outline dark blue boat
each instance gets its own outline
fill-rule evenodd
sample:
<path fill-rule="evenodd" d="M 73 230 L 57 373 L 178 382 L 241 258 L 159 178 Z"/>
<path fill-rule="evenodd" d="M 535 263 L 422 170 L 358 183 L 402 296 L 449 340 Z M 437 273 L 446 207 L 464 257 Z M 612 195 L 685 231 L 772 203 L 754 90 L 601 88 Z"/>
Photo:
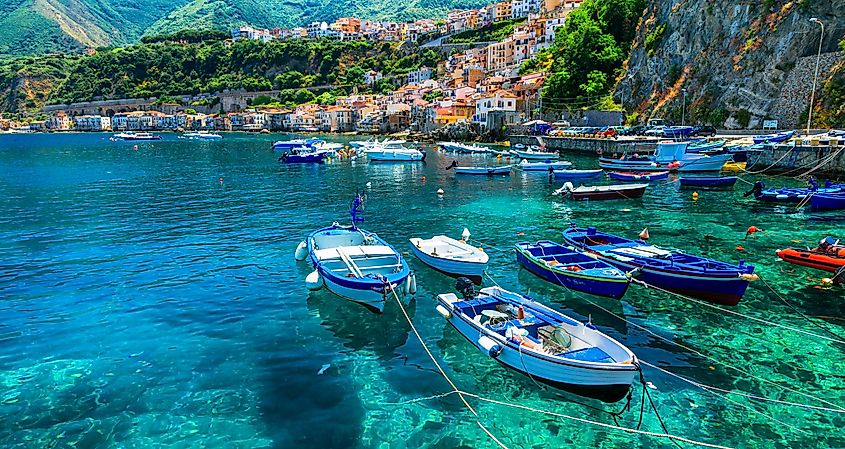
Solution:
<path fill-rule="evenodd" d="M 594 228 L 578 228 L 574 226 L 562 233 L 566 242 L 577 248 L 595 255 L 599 259 L 626 272 L 634 272 L 634 277 L 650 285 L 673 292 L 714 303 L 731 306 L 736 305 L 744 294 L 753 275 L 754 267 L 741 261 L 736 265 L 656 247 L 642 240 L 633 240 L 606 233 L 600 232 Z"/>
<path fill-rule="evenodd" d="M 547 281 L 581 292 L 618 299 L 624 296 L 629 284 L 628 280 L 624 272 L 608 264 L 574 249 L 551 241 L 539 241 L 535 244 L 523 242 L 516 245 L 517 261 L 526 269 Z"/>
<path fill-rule="evenodd" d="M 624 181 L 644 182 L 648 182 L 668 179 L 670 171 L 662 171 L 660 172 L 609 172 L 608 177 L 612 179 Z"/>
<path fill-rule="evenodd" d="M 733 187 L 737 181 L 738 177 L 691 177 L 685 176 L 680 179 L 680 185 L 683 187 Z"/>
<path fill-rule="evenodd" d="M 775 134 L 753 136 L 753 141 L 755 144 L 768 143 L 778 143 L 783 142 L 790 139 L 796 135 L 796 131 L 787 131 Z"/>
<path fill-rule="evenodd" d="M 808 188 L 794 188 L 766 189 L 765 184 L 761 181 L 756 181 L 751 190 L 745 192 L 744 196 L 748 197 L 753 194 L 755 199 L 762 202 L 797 203 L 804 201 L 809 194 L 835 194 L 845 191 L 845 185 L 841 184 L 831 184 L 828 180 L 824 188 L 820 188 L 814 178 L 810 177 L 808 180 Z"/>
<path fill-rule="evenodd" d="M 324 161 L 326 154 L 322 152 L 316 152 L 309 148 L 301 147 L 282 154 L 278 161 L 286 163 L 321 163 Z"/>
<path fill-rule="evenodd" d="M 818 210 L 840 210 L 845 209 L 845 191 L 838 193 L 814 193 L 810 198 L 811 209 Z"/>

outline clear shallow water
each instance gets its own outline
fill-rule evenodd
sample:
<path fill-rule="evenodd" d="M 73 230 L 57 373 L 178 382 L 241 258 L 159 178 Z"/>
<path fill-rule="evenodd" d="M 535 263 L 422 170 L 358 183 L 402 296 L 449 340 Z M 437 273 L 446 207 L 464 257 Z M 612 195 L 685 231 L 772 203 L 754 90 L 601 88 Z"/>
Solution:
<path fill-rule="evenodd" d="M 302 282 L 309 269 L 293 260 L 293 249 L 311 229 L 347 219 L 346 206 L 353 192 L 371 182 L 364 226 L 402 249 L 410 237 L 445 233 L 456 237 L 466 225 L 491 253 L 490 274 L 503 287 L 527 293 L 574 316 L 587 319 L 634 350 L 641 359 L 713 386 L 814 405 L 825 405 L 762 380 L 775 382 L 845 407 L 844 346 L 729 315 L 633 285 L 623 301 L 576 296 L 518 269 L 512 252 L 497 251 L 521 240 L 556 239 L 572 219 L 631 237 L 648 225 L 654 242 L 730 261 L 749 260 L 764 279 L 800 310 L 840 335 L 845 335 L 845 291 L 815 289 L 824 273 L 780 263 L 773 251 L 791 244 L 813 246 L 821 237 L 845 231 L 843 215 L 800 213 L 791 208 L 759 205 L 742 197 L 743 184 L 731 192 L 702 192 L 698 202 L 669 184 L 655 184 L 641 201 L 570 203 L 555 198 L 544 174 L 514 174 L 511 178 L 459 179 L 443 169 L 453 158 L 432 151 L 426 165 L 366 164 L 341 160 L 319 167 L 279 165 L 269 145 L 275 136 L 226 135 L 222 142 L 180 142 L 172 135 L 157 143 L 111 143 L 104 134 L 0 136 L 0 416 L 0 448 L 83 448 L 494 447 L 455 397 L 400 403 L 449 391 L 395 306 L 378 316 L 325 292 L 309 293 Z M 644 371 L 657 407 L 672 434 L 734 447 L 845 447 L 845 415 L 756 401 L 733 395 L 729 401 L 647 367 Z M 420 288 L 408 311 L 432 351 L 460 388 L 483 396 L 608 423 L 611 417 L 570 400 L 613 412 L 620 408 L 537 387 L 527 378 L 510 372 L 479 353 L 434 312 L 433 296 L 452 290 L 453 282 L 408 256 Z M 638 436 L 486 403 L 473 402 L 487 427 L 509 447 L 672 447 L 667 441 Z M 820 333 L 757 282 L 734 310 Z M 636 427 L 641 391 L 636 382 L 632 410 L 621 416 L 620 425 Z M 643 430 L 661 431 L 654 414 L 645 414 Z M 688 349 L 662 340 L 613 316 L 618 315 Z M 592 157 L 572 156 L 579 169 L 596 166 Z M 744 241 L 745 229 L 752 224 L 768 231 Z"/>

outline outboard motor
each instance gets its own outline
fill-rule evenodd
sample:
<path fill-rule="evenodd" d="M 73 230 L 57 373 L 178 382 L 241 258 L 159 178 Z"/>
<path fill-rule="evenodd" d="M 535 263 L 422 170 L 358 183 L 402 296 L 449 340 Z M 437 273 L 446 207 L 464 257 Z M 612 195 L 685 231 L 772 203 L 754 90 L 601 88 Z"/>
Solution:
<path fill-rule="evenodd" d="M 448 170 L 458 166 L 458 162 L 457 160 L 453 160 L 453 161 L 450 165 L 446 167 L 446 170 Z"/>
<path fill-rule="evenodd" d="M 765 184 L 761 181 L 756 181 L 753 186 L 752 189 L 744 193 L 744 197 L 747 197 L 753 194 L 755 198 L 759 196 L 765 188 Z"/>
<path fill-rule="evenodd" d="M 818 190 L 819 185 L 818 184 L 814 177 L 810 176 L 808 179 L 808 184 L 810 191 L 814 191 Z"/>
<path fill-rule="evenodd" d="M 462 295 L 463 299 L 468 300 L 472 299 L 478 296 L 477 292 L 475 290 L 474 284 L 469 278 L 465 277 L 460 277 L 456 279 L 455 289 Z"/>

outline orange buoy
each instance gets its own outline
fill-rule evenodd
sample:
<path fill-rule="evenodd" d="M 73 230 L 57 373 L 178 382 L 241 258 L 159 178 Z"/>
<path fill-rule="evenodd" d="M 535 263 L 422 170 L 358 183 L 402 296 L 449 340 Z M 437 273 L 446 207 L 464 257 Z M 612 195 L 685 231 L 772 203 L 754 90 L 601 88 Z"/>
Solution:
<path fill-rule="evenodd" d="M 426 182 L 426 176 L 422 176 L 422 181 L 425 182 Z"/>
<path fill-rule="evenodd" d="M 745 238 L 747 239 L 748 237 L 749 236 L 757 232 L 762 232 L 763 230 L 754 226 L 750 226 L 747 230 Z"/>
<path fill-rule="evenodd" d="M 639 238 L 642 240 L 648 240 L 650 237 L 647 226 L 639 235 Z"/>
<path fill-rule="evenodd" d="M 737 251 L 744 251 L 744 247 L 742 245 L 738 245 L 736 248 Z"/>
<path fill-rule="evenodd" d="M 525 314 L 524 309 L 522 306 L 519 306 L 517 316 L 517 318 L 521 320 L 525 318 Z"/>

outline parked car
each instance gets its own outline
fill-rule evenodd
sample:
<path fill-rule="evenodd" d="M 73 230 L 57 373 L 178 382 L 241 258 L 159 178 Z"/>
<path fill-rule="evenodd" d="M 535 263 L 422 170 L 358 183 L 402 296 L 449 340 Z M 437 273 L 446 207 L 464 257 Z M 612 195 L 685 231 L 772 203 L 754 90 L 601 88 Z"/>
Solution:
<path fill-rule="evenodd" d="M 646 136 L 659 137 L 663 137 L 664 133 L 664 131 L 666 127 L 662 125 L 658 125 L 658 126 L 651 127 L 643 133 Z"/>
<path fill-rule="evenodd" d="M 646 131 L 647 127 L 644 125 L 637 125 L 635 126 L 629 127 L 626 129 L 621 133 L 622 135 L 631 136 L 635 136 L 640 135 Z"/>
<path fill-rule="evenodd" d="M 714 137 L 717 133 L 715 127 L 707 125 L 708 126 L 698 126 L 693 129 L 691 136 L 700 137 Z"/>
<path fill-rule="evenodd" d="M 596 135 L 602 137 L 614 137 L 618 135 L 618 133 L 615 127 L 607 127 L 597 132 Z"/>

